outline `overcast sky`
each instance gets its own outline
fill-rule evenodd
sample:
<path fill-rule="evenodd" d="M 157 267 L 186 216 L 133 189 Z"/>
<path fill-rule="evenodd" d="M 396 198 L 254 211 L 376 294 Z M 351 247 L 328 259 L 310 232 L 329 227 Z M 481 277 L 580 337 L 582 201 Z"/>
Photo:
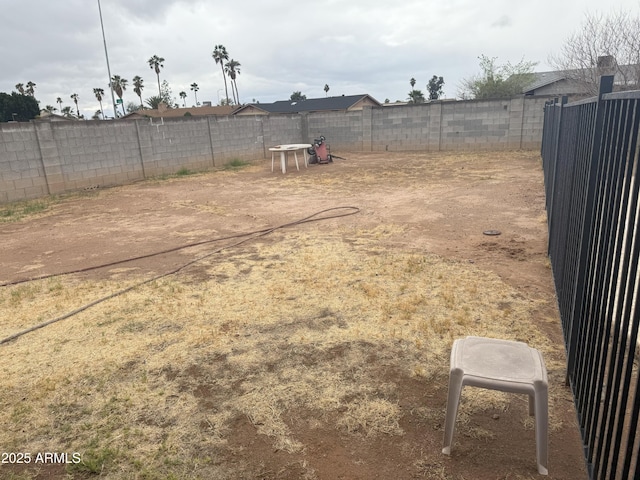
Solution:
<path fill-rule="evenodd" d="M 444 76 L 446 97 L 455 98 L 462 80 L 479 72 L 478 55 L 498 57 L 498 62 L 538 61 L 537 71 L 549 70 L 548 54 L 557 53 L 563 41 L 581 25 L 586 11 L 606 13 L 619 8 L 638 14 L 639 0 L 438 0 L 312 0 L 100 0 L 111 71 L 130 81 L 137 74 L 144 79 L 143 99 L 158 93 L 157 77 L 146 61 L 155 54 L 166 59 L 159 80 L 167 80 L 177 101 L 180 90 L 188 93 L 187 106 L 195 103 L 190 84 L 199 84 L 198 100 L 216 103 L 225 96 L 222 73 L 211 57 L 214 46 L 221 43 L 241 66 L 237 84 L 242 103 L 287 100 L 294 91 L 300 91 L 309 98 L 325 97 L 324 84 L 330 85 L 329 95 L 369 94 L 379 101 L 407 100 L 412 76 L 417 82 L 415 87 L 425 92 L 428 80 L 434 75 Z M 90 118 L 99 107 L 92 88 L 103 88 L 109 99 L 103 102 L 106 115 L 113 115 L 108 92 L 108 76 L 97 0 L 0 0 L 0 92 L 12 92 L 17 83 L 36 82 L 35 95 L 43 109 L 47 104 L 57 107 L 56 98 L 61 96 L 64 106 L 73 106 L 70 94 L 78 93 L 81 113 Z M 139 101 L 131 86 L 124 92 L 124 103 Z"/>

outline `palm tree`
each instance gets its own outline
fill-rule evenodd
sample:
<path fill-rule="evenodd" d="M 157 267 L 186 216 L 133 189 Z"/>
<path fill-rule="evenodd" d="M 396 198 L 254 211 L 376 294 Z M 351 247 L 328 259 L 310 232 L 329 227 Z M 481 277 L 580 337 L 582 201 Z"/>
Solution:
<path fill-rule="evenodd" d="M 93 92 L 97 100 L 99 101 L 100 105 L 100 111 L 98 112 L 102 113 L 103 121 L 104 119 L 104 115 L 103 110 L 102 101 L 104 94 L 104 90 L 101 88 L 93 88 Z"/>
<path fill-rule="evenodd" d="M 199 89 L 198 84 L 194 82 L 190 86 L 192 91 L 194 91 L 195 101 L 196 108 L 199 105 L 197 99 L 197 92 Z"/>
<path fill-rule="evenodd" d="M 123 101 L 122 102 L 122 97 L 123 93 L 126 89 L 127 81 L 126 79 L 122 78 L 118 75 L 114 75 L 111 80 L 111 87 L 114 92 L 118 97 L 120 99 L 123 113 L 123 115 L 126 114 Z"/>
<path fill-rule="evenodd" d="M 76 109 L 78 118 L 80 118 L 80 115 L 78 105 L 78 95 L 76 92 L 69 97 L 73 100 L 76 105 Z"/>
<path fill-rule="evenodd" d="M 233 59 L 231 59 L 225 66 L 225 70 L 227 74 L 230 78 L 232 82 L 232 93 L 237 104 L 240 104 L 239 96 L 237 88 L 237 84 L 236 79 L 240 72 L 240 68 L 241 64 Z M 234 85 L 235 87 L 235 93 L 234 90 Z"/>
<path fill-rule="evenodd" d="M 186 101 L 187 93 L 183 91 L 182 90 L 179 94 L 180 98 L 183 99 L 183 104 L 186 109 Z"/>
<path fill-rule="evenodd" d="M 19 83 L 15 85 L 16 90 L 21 94 L 24 95 L 25 93 L 24 85 L 21 83 Z"/>
<path fill-rule="evenodd" d="M 328 94 L 329 89 L 330 89 L 328 84 L 325 84 L 324 88 L 325 94 L 326 97 Z"/>
<path fill-rule="evenodd" d="M 160 97 L 162 94 L 160 88 L 160 82 L 159 77 L 160 69 L 164 67 L 163 63 L 165 59 L 156 55 L 153 55 L 148 61 L 150 68 L 154 70 L 157 75 L 159 92 Z"/>
<path fill-rule="evenodd" d="M 143 83 L 143 79 L 139 76 L 136 76 L 133 78 L 134 92 L 139 96 L 141 108 L 144 108 L 141 95 L 142 95 L 142 91 L 144 87 Z"/>
<path fill-rule="evenodd" d="M 408 93 L 409 99 L 409 103 L 413 103 L 415 104 L 420 103 L 424 103 L 425 102 L 425 98 L 423 92 L 420 90 L 415 89 Z"/>
<path fill-rule="evenodd" d="M 415 78 L 412 77 L 410 80 L 410 83 L 412 90 L 414 89 L 416 82 Z"/>
<path fill-rule="evenodd" d="M 58 103 L 60 111 L 62 112 L 62 99 L 61 97 L 57 97 L 56 102 Z"/>
<path fill-rule="evenodd" d="M 160 103 L 164 102 L 164 100 L 162 96 L 153 96 L 146 99 L 145 102 L 151 109 L 158 109 Z"/>
<path fill-rule="evenodd" d="M 57 109 L 54 107 L 50 105 L 46 105 L 44 109 L 44 111 L 49 112 L 47 113 L 53 114 Z"/>
<path fill-rule="evenodd" d="M 224 61 L 226 61 L 230 58 L 226 49 L 223 45 L 216 45 L 212 54 L 213 59 L 214 59 L 216 64 L 220 64 L 221 69 L 225 85 L 226 104 L 228 105 L 229 103 L 228 91 L 226 78 L 224 70 Z"/>
<path fill-rule="evenodd" d="M 231 60 L 224 65 L 224 73 L 231 79 L 232 77 L 232 71 Z M 237 104 L 236 96 L 234 88 L 233 80 L 231 80 L 233 103 Z"/>
<path fill-rule="evenodd" d="M 73 116 L 71 112 L 71 106 L 67 106 L 67 107 L 62 108 L 61 113 L 64 117 L 70 118 L 74 117 Z"/>
<path fill-rule="evenodd" d="M 34 82 L 30 81 L 28 81 L 26 86 L 25 93 L 30 96 L 34 97 L 34 88 L 36 85 Z"/>

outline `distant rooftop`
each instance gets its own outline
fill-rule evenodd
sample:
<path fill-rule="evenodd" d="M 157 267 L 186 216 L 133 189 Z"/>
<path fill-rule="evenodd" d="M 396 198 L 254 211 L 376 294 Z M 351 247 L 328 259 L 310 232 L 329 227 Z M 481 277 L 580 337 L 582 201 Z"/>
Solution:
<path fill-rule="evenodd" d="M 254 103 L 246 105 L 238 109 L 236 113 L 248 108 L 260 109 L 268 113 L 293 113 L 323 111 L 334 111 L 347 110 L 352 108 L 361 101 L 366 100 L 368 104 L 382 105 L 370 95 L 364 94 L 358 95 L 341 96 L 307 99 L 297 102 L 289 100 L 279 101 L 271 103 Z"/>

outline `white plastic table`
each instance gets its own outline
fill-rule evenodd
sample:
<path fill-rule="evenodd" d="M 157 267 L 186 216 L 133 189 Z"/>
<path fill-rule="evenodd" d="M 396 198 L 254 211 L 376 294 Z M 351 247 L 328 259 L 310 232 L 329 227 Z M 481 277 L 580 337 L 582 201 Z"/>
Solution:
<path fill-rule="evenodd" d="M 293 151 L 297 169 L 299 170 L 299 166 L 297 156 L 297 151 L 302 149 L 304 153 L 305 167 L 308 167 L 307 149 L 311 147 L 311 144 L 287 144 L 285 145 L 279 145 L 269 148 L 272 153 L 272 172 L 274 168 L 274 156 L 275 152 L 280 152 L 280 156 L 282 173 L 286 173 L 288 158 L 288 152 Z"/>

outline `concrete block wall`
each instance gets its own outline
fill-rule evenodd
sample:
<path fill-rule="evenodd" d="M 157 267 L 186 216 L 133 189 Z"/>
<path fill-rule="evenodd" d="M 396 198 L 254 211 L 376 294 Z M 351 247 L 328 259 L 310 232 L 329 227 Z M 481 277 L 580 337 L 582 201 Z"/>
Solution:
<path fill-rule="evenodd" d="M 225 116 L 227 117 L 209 117 L 210 133 L 214 150 L 215 166 L 221 166 L 235 159 L 239 159 L 252 160 L 264 157 L 264 150 L 262 140 L 261 128 L 259 123 L 254 116 L 233 117 Z"/>
<path fill-rule="evenodd" d="M 375 107 L 365 107 L 362 111 L 342 112 L 323 112 L 295 115 L 207 117 L 189 117 L 163 120 L 56 122 L 0 123 L 0 202 L 8 202 L 91 187 L 124 184 L 152 176 L 175 173 L 181 169 L 200 170 L 221 166 L 235 159 L 250 160 L 270 158 L 269 146 L 290 143 L 312 143 L 314 138 L 324 135 L 333 152 L 339 155 L 339 151 L 420 151 L 540 148 L 543 123 L 543 106 L 548 97 L 518 97 L 504 100 L 449 102 L 436 102 L 418 105 Z"/>
<path fill-rule="evenodd" d="M 447 102 L 442 102 L 440 150 L 462 150 L 519 148 L 515 145 L 510 145 L 509 140 L 510 116 L 510 100 L 493 100 L 489 101 Z"/>
<path fill-rule="evenodd" d="M 308 114 L 308 126 L 307 137 L 302 140 L 302 143 L 312 143 L 314 139 L 319 138 L 322 134 L 327 139 L 327 143 L 335 153 L 339 150 L 359 151 L 363 151 L 363 111 L 355 111 L 351 112 L 320 112 Z"/>
<path fill-rule="evenodd" d="M 372 116 L 371 151 L 404 151 L 433 149 L 437 150 L 437 144 L 430 146 L 430 140 L 433 136 L 430 131 L 432 127 L 431 123 L 433 104 L 416 104 L 418 105 L 394 106 L 372 109 Z"/>
<path fill-rule="evenodd" d="M 95 121 L 85 122 L 62 122 L 58 123 L 40 122 L 35 124 L 41 146 L 45 145 L 45 139 L 53 138 L 48 151 L 42 152 L 50 193 L 57 193 L 97 186 L 116 185 L 127 183 L 143 178 L 142 166 L 140 160 L 140 151 L 136 133 L 127 124 Z"/>
<path fill-rule="evenodd" d="M 498 100 L 451 102 L 436 102 L 423 104 L 379 107 L 366 107 L 360 112 L 324 112 L 305 115 L 308 133 L 306 141 L 310 142 L 316 135 L 324 134 L 332 148 L 360 151 L 422 151 L 539 148 L 541 141 L 544 103 L 547 98 L 529 97 L 517 97 L 512 99 Z"/>
<path fill-rule="evenodd" d="M 139 155 L 144 177 L 148 177 L 175 173 L 181 169 L 196 170 L 203 170 L 214 166 L 213 153 L 210 137 L 209 126 L 206 118 L 160 120 L 156 119 L 142 120 L 135 121 L 133 127 L 129 130 L 136 136 L 139 143 Z"/>
<path fill-rule="evenodd" d="M 524 103 L 524 113 L 522 121 L 522 139 L 520 148 L 525 149 L 540 149 L 541 143 L 544 120 L 544 104 L 551 97 L 527 97 Z"/>
<path fill-rule="evenodd" d="M 274 115 L 272 116 L 260 115 L 251 118 L 254 126 L 260 129 L 264 145 L 264 157 L 270 159 L 271 155 L 267 148 L 282 144 L 288 144 L 305 143 L 303 130 L 306 125 L 306 120 L 304 115 Z"/>
<path fill-rule="evenodd" d="M 43 165 L 35 131 L 34 124 L 0 123 L 0 203 L 10 202 L 27 198 L 35 198 L 49 194 Z"/>

